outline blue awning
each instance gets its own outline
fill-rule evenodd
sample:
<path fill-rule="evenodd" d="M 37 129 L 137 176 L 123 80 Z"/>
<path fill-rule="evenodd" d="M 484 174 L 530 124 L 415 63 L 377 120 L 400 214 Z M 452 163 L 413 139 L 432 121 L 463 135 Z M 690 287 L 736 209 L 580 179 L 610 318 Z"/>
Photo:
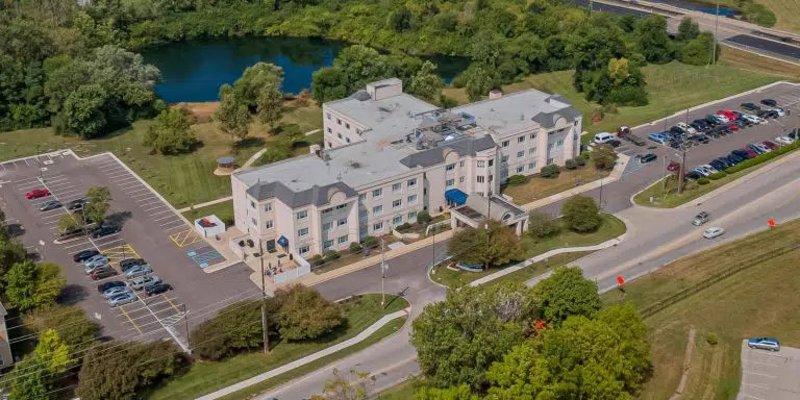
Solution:
<path fill-rule="evenodd" d="M 451 203 L 460 206 L 466 203 L 468 195 L 462 191 L 458 189 L 450 189 L 445 192 L 445 197 L 448 203 Z"/>
<path fill-rule="evenodd" d="M 285 236 L 281 236 L 277 239 L 277 243 L 282 246 L 285 247 L 286 247 L 289 245 L 289 241 L 288 240 Z"/>

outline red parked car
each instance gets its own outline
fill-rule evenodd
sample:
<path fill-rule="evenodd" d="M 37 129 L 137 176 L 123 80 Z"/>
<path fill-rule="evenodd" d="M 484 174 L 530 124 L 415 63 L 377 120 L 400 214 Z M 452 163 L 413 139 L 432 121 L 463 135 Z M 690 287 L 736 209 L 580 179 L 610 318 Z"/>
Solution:
<path fill-rule="evenodd" d="M 748 148 L 741 148 L 740 150 L 745 152 L 747 154 L 747 158 L 754 158 L 754 157 L 758 156 L 758 153 Z"/>
<path fill-rule="evenodd" d="M 730 123 L 726 126 L 732 131 L 738 131 L 740 129 L 739 126 L 734 123 Z"/>
<path fill-rule="evenodd" d="M 671 161 L 667 166 L 667 170 L 671 172 L 675 172 L 679 170 L 680 168 L 680 163 L 673 161 Z"/>
<path fill-rule="evenodd" d="M 739 117 L 731 110 L 722 110 L 715 113 L 718 115 L 722 115 L 724 116 L 731 121 L 735 121 Z"/>
<path fill-rule="evenodd" d="M 780 146 L 773 142 L 768 140 L 769 141 L 764 141 L 762 144 L 771 150 L 776 150 L 780 148 Z"/>
<path fill-rule="evenodd" d="M 44 188 L 46 189 L 35 189 L 25 194 L 26 199 L 35 199 L 48 196 L 51 194 L 48 189 Z"/>

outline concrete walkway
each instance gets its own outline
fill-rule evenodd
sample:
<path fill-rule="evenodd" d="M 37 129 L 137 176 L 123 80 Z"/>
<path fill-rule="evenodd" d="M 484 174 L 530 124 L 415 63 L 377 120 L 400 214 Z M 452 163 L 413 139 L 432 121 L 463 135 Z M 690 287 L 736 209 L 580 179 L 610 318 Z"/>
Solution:
<path fill-rule="evenodd" d="M 183 213 L 191 210 L 192 208 L 197 209 L 216 204 L 221 203 L 232 200 L 232 196 L 228 196 L 226 197 L 220 198 L 206 202 L 176 210 L 180 213 Z"/>
<path fill-rule="evenodd" d="M 616 246 L 623 240 L 625 235 L 621 236 L 593 246 L 574 247 L 558 248 L 538 255 L 489 275 L 485 276 L 470 283 L 473 287 L 481 285 L 515 272 L 541 261 L 560 254 L 575 252 L 594 251 Z M 549 272 L 533 278 L 539 280 L 546 278 L 545 275 L 549 276 Z"/>
<path fill-rule="evenodd" d="M 198 398 L 195 400 L 212 400 L 220 398 L 253 385 L 282 374 L 354 345 L 365 340 L 383 326 L 395 319 L 408 316 L 410 312 L 409 308 L 386 315 L 364 330 L 354 337 L 342 342 L 274 369 L 255 376 Z"/>
<path fill-rule="evenodd" d="M 250 157 L 244 164 L 241 168 L 247 168 L 251 166 L 255 161 L 265 153 L 267 149 L 266 148 L 262 148 Z"/>

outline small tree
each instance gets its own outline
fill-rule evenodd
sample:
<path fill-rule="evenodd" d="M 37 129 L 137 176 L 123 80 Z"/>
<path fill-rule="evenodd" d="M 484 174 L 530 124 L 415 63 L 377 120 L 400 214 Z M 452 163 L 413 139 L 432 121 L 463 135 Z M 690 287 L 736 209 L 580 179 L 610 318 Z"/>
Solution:
<path fill-rule="evenodd" d="M 577 195 L 567 200 L 562 206 L 561 210 L 564 220 L 569 228 L 577 232 L 591 232 L 596 230 L 602 222 L 598 207 L 593 198 Z"/>
<path fill-rule="evenodd" d="M 220 100 L 220 104 L 217 110 L 214 114 L 214 119 L 217 121 L 219 129 L 228 134 L 234 139 L 243 139 L 247 136 L 250 119 L 250 115 L 247 105 L 243 102 L 237 99 L 233 92 L 233 88 L 228 84 L 221 86 L 219 96 Z"/>
<path fill-rule="evenodd" d="M 81 354 L 86 349 L 94 345 L 94 340 L 99 327 L 97 323 L 89 319 L 83 309 L 77 306 L 65 306 L 57 304 L 47 309 L 35 309 L 24 315 L 23 320 L 24 324 L 30 329 L 40 334 L 45 331 L 51 328 L 58 332 L 59 336 L 70 348 L 73 354 Z"/>
<path fill-rule="evenodd" d="M 22 311 L 37 307 L 48 307 L 55 303 L 56 298 L 66 284 L 66 279 L 61 275 L 59 266 L 51 263 L 34 264 L 30 259 L 13 264 L 5 278 L 7 284 L 5 296 L 10 305 Z"/>
<path fill-rule="evenodd" d="M 534 287 L 533 292 L 539 307 L 540 316 L 555 325 L 559 325 L 571 315 L 582 315 L 590 318 L 600 309 L 601 303 L 597 286 L 594 282 L 585 278 L 581 269 L 577 267 L 558 267 L 551 276 L 543 280 Z"/>
<path fill-rule="evenodd" d="M 187 111 L 180 108 L 164 109 L 155 119 L 154 124 L 149 127 L 144 139 L 144 145 L 152 148 L 154 152 L 165 154 L 177 154 L 191 151 L 193 147 L 197 144 L 197 140 L 190 126 L 190 122 L 186 115 Z"/>
<path fill-rule="evenodd" d="M 55 304 L 56 299 L 67 284 L 66 278 L 62 275 L 60 267 L 54 263 L 44 262 L 37 265 L 35 289 L 33 300 L 38 308 L 48 308 Z"/>
<path fill-rule="evenodd" d="M 545 165 L 542 169 L 541 167 L 540 173 L 539 175 L 544 178 L 554 178 L 558 176 L 560 172 L 559 167 L 555 164 Z"/>
<path fill-rule="evenodd" d="M 57 228 L 60 233 L 65 233 L 74 231 L 80 228 L 84 225 L 82 214 L 75 213 L 73 214 L 65 214 L 60 217 L 57 224 Z"/>
<path fill-rule="evenodd" d="M 417 219 L 416 219 L 419 224 L 426 225 L 430 223 L 431 221 L 431 217 L 427 210 L 422 210 L 417 213 Z"/>
<path fill-rule="evenodd" d="M 591 154 L 593 163 L 596 168 L 602 170 L 611 170 L 614 166 L 618 157 L 612 146 L 606 144 L 602 144 L 595 147 Z"/>
<path fill-rule="evenodd" d="M 261 303 L 257 301 L 245 301 L 232 304 L 219 311 L 216 316 L 201 323 L 190 333 L 190 341 L 195 355 L 207 360 L 219 360 L 245 350 L 257 348 L 263 345 L 263 334 L 260 322 L 261 318 L 260 307 Z M 267 304 L 269 309 L 267 314 L 270 319 L 270 328 L 276 330 L 275 315 L 277 302 L 268 300 Z"/>
<path fill-rule="evenodd" d="M 448 250 L 454 260 L 468 264 L 496 266 L 505 264 L 520 258 L 522 251 L 519 239 L 512 229 L 497 221 L 490 221 L 487 228 L 483 226 L 477 229 L 473 228 L 467 228 L 457 231 L 453 236 L 448 245 Z"/>
<path fill-rule="evenodd" d="M 543 212 L 535 211 L 530 211 L 529 216 L 528 231 L 533 237 L 540 238 L 550 237 L 556 234 L 560 231 L 560 225 L 551 215 Z"/>
<path fill-rule="evenodd" d="M 278 314 L 279 331 L 282 337 L 289 340 L 315 339 L 327 334 L 342 324 L 343 320 L 343 313 L 338 305 L 323 298 L 317 291 L 302 285 L 295 285 L 287 289 L 280 290 L 275 294 L 281 304 Z"/>
<path fill-rule="evenodd" d="M 35 355 L 41 362 L 44 368 L 51 374 L 59 374 L 64 372 L 71 363 L 70 350 L 69 346 L 63 342 L 58 333 L 53 329 L 47 329 L 39 335 L 39 340 L 35 349 Z"/>
<path fill-rule="evenodd" d="M 47 371 L 40 361 L 34 356 L 29 356 L 24 358 L 21 362 L 17 364 L 12 372 L 11 390 L 8 399 L 11 400 L 49 400 L 49 388 L 47 376 Z"/>
<path fill-rule="evenodd" d="M 110 202 L 112 199 L 110 191 L 107 187 L 101 186 L 93 186 L 88 189 L 86 196 L 88 203 L 83 206 L 83 216 L 89 221 L 99 225 L 104 221 L 106 213 L 110 206 Z"/>

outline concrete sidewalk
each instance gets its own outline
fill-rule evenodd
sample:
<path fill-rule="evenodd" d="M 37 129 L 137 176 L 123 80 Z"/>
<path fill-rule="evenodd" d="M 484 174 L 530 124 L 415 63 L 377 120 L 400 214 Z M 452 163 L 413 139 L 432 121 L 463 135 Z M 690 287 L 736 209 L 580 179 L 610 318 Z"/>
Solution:
<path fill-rule="evenodd" d="M 593 246 L 558 248 L 538 255 L 509 267 L 503 269 L 499 271 L 476 280 L 469 284 L 474 287 L 481 285 L 515 272 L 527 267 L 531 265 L 559 254 L 574 252 L 594 251 L 604 249 L 618 245 L 623 240 L 625 235 L 621 236 Z M 546 278 L 545 275 L 549 276 L 549 272 L 531 279 L 536 281 Z"/>
<path fill-rule="evenodd" d="M 299 359 L 274 369 L 216 391 L 198 398 L 195 400 L 212 400 L 220 398 L 253 385 L 282 374 L 312 362 L 354 345 L 365 340 L 379 329 L 391 321 L 395 319 L 408 316 L 411 310 L 407 308 L 384 316 L 359 334 L 352 338 Z"/>

